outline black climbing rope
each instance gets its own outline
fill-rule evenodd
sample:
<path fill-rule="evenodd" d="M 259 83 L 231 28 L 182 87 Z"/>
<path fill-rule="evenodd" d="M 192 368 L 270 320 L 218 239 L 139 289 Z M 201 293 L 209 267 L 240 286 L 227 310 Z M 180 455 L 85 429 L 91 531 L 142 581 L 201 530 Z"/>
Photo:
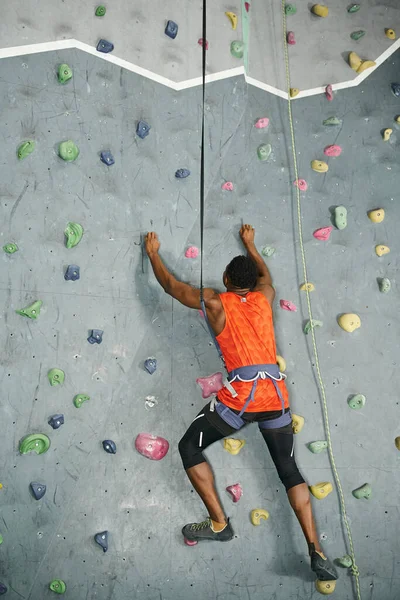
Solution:
<path fill-rule="evenodd" d="M 204 239 L 204 219 L 205 197 L 205 100 L 206 56 L 207 37 L 206 34 L 206 0 L 203 0 L 202 38 L 203 39 L 202 48 L 202 97 L 201 120 L 201 145 L 200 168 L 200 300 L 203 301 L 203 261 Z"/>

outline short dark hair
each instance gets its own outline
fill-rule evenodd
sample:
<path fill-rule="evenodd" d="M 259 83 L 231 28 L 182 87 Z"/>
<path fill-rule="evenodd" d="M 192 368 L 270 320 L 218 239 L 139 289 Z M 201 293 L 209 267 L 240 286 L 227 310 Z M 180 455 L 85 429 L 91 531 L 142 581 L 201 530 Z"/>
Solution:
<path fill-rule="evenodd" d="M 226 274 L 231 284 L 236 287 L 242 289 L 253 289 L 257 283 L 257 266 L 249 256 L 239 255 L 232 259 L 226 269 Z"/>

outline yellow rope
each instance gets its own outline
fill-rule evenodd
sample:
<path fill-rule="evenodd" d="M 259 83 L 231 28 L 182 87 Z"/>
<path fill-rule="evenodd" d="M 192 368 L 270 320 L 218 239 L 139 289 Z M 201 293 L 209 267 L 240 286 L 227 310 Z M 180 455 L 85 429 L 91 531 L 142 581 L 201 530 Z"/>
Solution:
<path fill-rule="evenodd" d="M 357 600 L 361 600 L 361 593 L 359 579 L 359 571 L 356 563 L 352 535 L 350 526 L 347 515 L 345 501 L 342 487 L 335 461 L 332 444 L 325 388 L 322 377 L 320 367 L 318 351 L 313 326 L 310 331 L 311 335 L 314 358 L 323 410 L 324 424 L 328 447 L 328 451 L 332 469 L 339 496 L 341 513 L 346 528 L 352 562 L 351 572 L 355 579 Z M 290 93 L 290 78 L 289 61 L 287 39 L 287 31 L 285 7 L 285 0 L 282 1 L 284 48 L 287 90 L 288 92 L 288 111 L 291 139 L 291 147 L 293 158 L 293 163 L 295 176 L 295 180 L 298 180 L 298 171 L 297 156 Z M 304 247 L 301 215 L 300 189 L 296 186 L 297 212 L 298 220 L 299 242 L 303 269 L 304 283 L 308 284 L 307 267 Z M 306 295 L 309 318 L 311 323 L 313 318 L 310 296 L 307 284 L 306 287 Z"/>

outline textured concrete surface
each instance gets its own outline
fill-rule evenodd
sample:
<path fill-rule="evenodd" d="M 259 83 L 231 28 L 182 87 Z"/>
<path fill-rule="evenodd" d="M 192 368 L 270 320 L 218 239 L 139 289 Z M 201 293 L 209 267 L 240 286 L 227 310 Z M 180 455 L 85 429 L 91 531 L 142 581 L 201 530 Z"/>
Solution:
<path fill-rule="evenodd" d="M 47 585 L 55 577 L 66 580 L 68 597 L 80 600 L 275 599 L 290 600 L 317 598 L 302 536 L 256 426 L 242 432 L 247 446 L 234 458 L 219 443 L 206 452 L 215 470 L 219 490 L 237 536 L 230 544 L 185 547 L 180 533 L 181 525 L 204 517 L 204 510 L 183 472 L 176 444 L 204 402 L 194 380 L 221 368 L 201 317 L 161 294 L 141 249 L 142 235 L 151 228 L 159 232 L 164 260 L 181 278 L 194 284 L 199 282 L 199 261 L 184 259 L 186 246 L 199 243 L 198 209 L 200 89 L 177 93 L 83 53 L 68 51 L 0 61 L 1 108 L 0 207 L 0 244 L 14 240 L 21 250 L 12 256 L 0 256 L 2 424 L 0 515 L 0 580 L 9 586 L 8 599 L 40 600 L 53 597 Z M 398 53 L 359 87 L 338 93 L 331 104 L 322 96 L 295 102 L 294 113 L 300 176 L 308 180 L 309 190 L 302 198 L 304 236 L 315 317 L 325 322 L 316 334 L 327 394 L 336 462 L 342 481 L 361 577 L 362 597 L 371 600 L 396 600 L 399 596 L 399 455 L 393 441 L 399 434 L 397 385 L 399 322 L 398 158 L 400 131 L 393 121 L 400 107 L 389 88 L 400 72 Z M 308 338 L 301 331 L 307 317 L 304 297 L 298 290 L 301 276 L 285 101 L 250 87 L 240 77 L 207 86 L 205 282 L 220 289 L 221 274 L 228 260 L 241 251 L 237 233 L 242 221 L 256 224 L 258 245 L 273 244 L 278 250 L 269 262 L 279 299 L 290 299 L 300 307 L 296 314 L 275 310 L 278 351 L 286 360 L 292 410 L 306 418 L 305 428 L 296 438 L 296 453 L 300 468 L 310 484 L 333 479 L 327 454 L 311 455 L 305 444 L 325 437 Z M 334 559 L 346 552 L 336 491 L 322 501 L 313 501 L 325 551 Z M 170 452 L 160 464 L 148 461 L 133 449 L 139 431 L 163 435 L 170 441 Z M 317 242 L 311 232 L 330 223 L 330 209 L 339 203 L 348 207 L 348 229 L 333 232 L 329 243 Z M 19 439 L 31 432 L 45 432 L 52 440 L 47 454 L 18 456 Z M 310 160 L 323 157 L 323 147 L 334 142 L 344 147 L 342 157 L 329 160 L 329 172 L 323 176 L 310 170 Z M 80 222 L 86 231 L 79 246 L 67 251 L 62 235 L 68 220 Z M 82 150 L 77 162 L 65 165 L 55 154 L 59 141 L 71 138 Z M 350 336 L 337 327 L 336 316 L 349 311 L 360 314 L 363 327 Z M 39 297 L 44 303 L 39 319 L 34 323 L 13 312 Z M 350 576 L 343 569 L 335 597 L 342 600 L 355 598 Z M 14 154 L 19 143 L 29 137 L 37 142 L 36 152 L 20 163 Z M 60 87 L 54 76 L 58 64 L 65 61 L 74 68 L 74 79 Z M 250 525 L 249 514 L 254 507 L 265 507 L 272 516 L 257 529 Z M 46 372 L 56 366 L 67 373 L 64 386 L 50 388 Z M 355 413 L 347 407 L 347 398 L 358 391 L 368 396 L 364 410 Z M 367 481 L 374 491 L 370 501 L 357 501 L 350 492 Z M 81 266 L 81 281 L 64 282 L 64 266 L 73 262 Z M 37 503 L 29 494 L 30 481 L 47 483 L 47 495 Z M 245 492 L 238 505 L 233 505 L 224 488 L 239 481 Z M 94 534 L 105 529 L 110 531 L 110 549 L 105 555 L 93 540 Z M 144 117 L 153 127 L 145 141 L 135 137 L 136 120 Z M 89 328 L 104 328 L 103 344 L 92 347 L 85 341 Z M 372 225 L 365 212 L 381 205 L 388 215 L 382 224 Z M 255 152 L 259 144 L 268 142 L 274 147 L 270 162 L 260 163 Z M 49 416 L 63 411 L 66 423 L 56 432 L 47 423 Z M 159 369 L 152 377 L 143 370 L 143 360 L 156 355 Z M 110 148 L 117 162 L 110 169 L 100 162 L 99 152 Z M 78 411 L 71 401 L 77 392 L 89 393 L 92 399 Z M 344 119 L 342 128 L 324 128 L 321 121 L 332 114 Z M 385 296 L 378 291 L 377 277 L 390 277 L 393 291 Z M 109 437 L 117 443 L 117 455 L 106 455 L 100 442 Z M 392 252 L 379 260 L 373 251 L 376 243 L 388 243 Z M 192 169 L 191 178 L 177 182 L 173 172 L 182 166 Z M 262 115 L 271 118 L 268 130 L 256 130 L 252 124 Z M 146 395 L 155 395 L 159 403 L 152 410 L 145 407 Z M 390 143 L 381 140 L 381 129 L 394 127 Z M 224 180 L 234 181 L 234 193 L 221 191 Z"/>

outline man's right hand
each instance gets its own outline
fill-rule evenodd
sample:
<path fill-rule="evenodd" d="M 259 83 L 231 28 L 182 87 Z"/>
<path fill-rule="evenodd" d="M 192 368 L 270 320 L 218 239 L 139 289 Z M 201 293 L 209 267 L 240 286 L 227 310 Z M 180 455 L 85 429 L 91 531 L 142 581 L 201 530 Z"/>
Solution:
<path fill-rule="evenodd" d="M 244 224 L 241 228 L 239 233 L 242 241 L 245 247 L 249 245 L 254 244 L 255 234 L 255 230 L 252 226 L 248 224 Z"/>

